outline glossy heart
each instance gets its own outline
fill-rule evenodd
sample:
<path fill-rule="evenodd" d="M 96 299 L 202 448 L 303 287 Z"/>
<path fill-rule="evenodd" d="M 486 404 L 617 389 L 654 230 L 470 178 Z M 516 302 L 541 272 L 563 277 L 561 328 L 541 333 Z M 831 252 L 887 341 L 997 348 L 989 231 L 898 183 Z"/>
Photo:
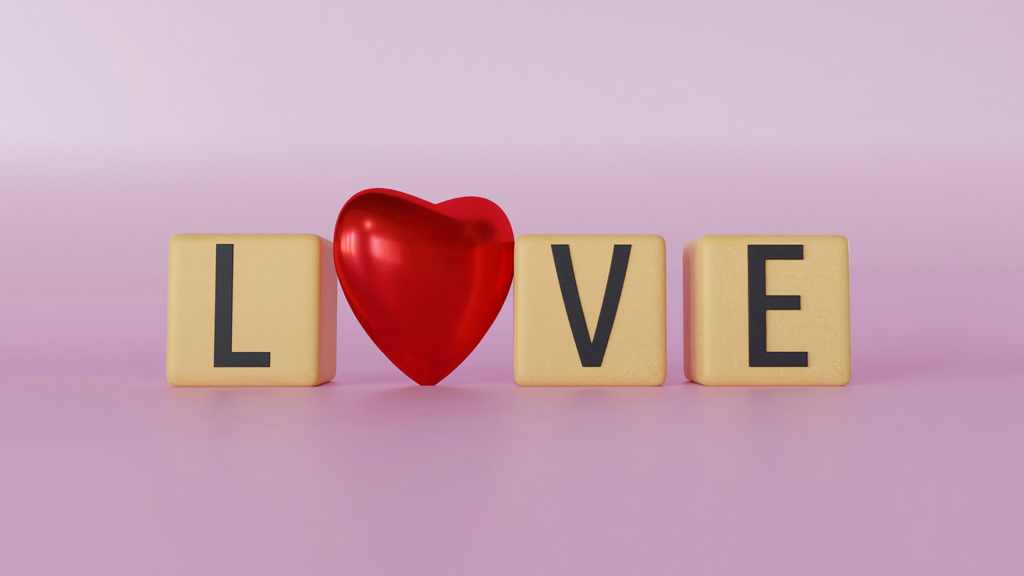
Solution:
<path fill-rule="evenodd" d="M 507 296 L 513 276 L 514 235 L 507 217 L 495 203 L 479 197 L 462 197 L 435 204 L 394 190 L 372 189 L 355 194 L 345 205 L 339 214 L 334 237 L 334 258 L 341 286 L 358 321 L 380 350 L 404 373 L 421 385 L 433 385 L 443 379 L 472 352 L 492 324 Z"/>

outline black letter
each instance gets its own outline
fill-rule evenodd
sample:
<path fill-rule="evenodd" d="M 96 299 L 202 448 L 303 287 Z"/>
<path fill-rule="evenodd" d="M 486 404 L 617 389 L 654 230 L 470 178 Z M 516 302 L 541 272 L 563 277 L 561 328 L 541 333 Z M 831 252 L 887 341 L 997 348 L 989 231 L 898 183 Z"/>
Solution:
<path fill-rule="evenodd" d="M 561 292 L 566 311 L 582 366 L 587 367 L 600 367 L 607 347 L 622 291 L 631 249 L 631 245 L 614 245 L 610 271 L 593 341 L 591 341 L 580 299 L 575 277 L 569 245 L 551 245 L 552 251 Z"/>
<path fill-rule="evenodd" d="M 748 245 L 749 366 L 754 367 L 808 367 L 808 352 L 767 352 L 767 310 L 801 310 L 800 295 L 766 295 L 766 260 L 803 260 L 803 245 Z"/>
<path fill-rule="evenodd" d="M 217 244 L 216 249 L 215 318 L 214 367 L 270 367 L 270 352 L 232 352 L 233 313 L 233 244 Z"/>

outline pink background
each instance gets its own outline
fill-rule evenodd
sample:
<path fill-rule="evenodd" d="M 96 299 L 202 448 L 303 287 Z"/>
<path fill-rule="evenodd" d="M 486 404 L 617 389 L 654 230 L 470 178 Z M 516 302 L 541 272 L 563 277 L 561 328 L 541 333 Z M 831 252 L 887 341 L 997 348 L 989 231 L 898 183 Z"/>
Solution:
<path fill-rule="evenodd" d="M 1024 273 L 1024 4 L 1013 1 L 404 2 L 103 2 L 5 2 L 0 21 L 0 572 L 4 574 L 918 574 L 1019 574 L 1024 572 L 1024 371 L 1021 367 Z M 670 373 L 658 389 L 519 389 L 512 382 L 511 298 L 475 354 L 437 388 L 414 387 L 375 349 L 342 301 L 339 314 L 339 373 L 334 383 L 315 389 L 172 389 L 164 380 L 167 245 L 171 234 L 189 232 L 330 233 L 348 195 L 382 185 L 438 201 L 460 195 L 486 195 L 505 208 L 517 233 L 656 233 L 668 241 Z M 854 380 L 841 389 L 710 389 L 686 382 L 682 374 L 681 255 L 685 242 L 707 233 L 839 233 L 852 247 Z"/>

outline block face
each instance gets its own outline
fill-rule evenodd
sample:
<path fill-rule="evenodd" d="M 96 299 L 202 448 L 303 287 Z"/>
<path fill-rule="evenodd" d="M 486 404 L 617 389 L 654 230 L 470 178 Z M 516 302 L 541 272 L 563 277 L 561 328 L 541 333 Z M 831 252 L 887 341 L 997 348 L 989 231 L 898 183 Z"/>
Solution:
<path fill-rule="evenodd" d="M 688 244 L 684 250 L 685 374 L 690 380 L 707 385 L 846 385 L 851 375 L 849 275 L 849 252 L 847 239 L 841 236 L 796 235 L 732 236 L 705 236 Z"/>
<path fill-rule="evenodd" d="M 653 235 L 525 235 L 517 238 L 515 248 L 514 303 L 514 365 L 516 382 L 523 386 L 572 386 L 613 385 L 656 386 L 664 383 L 666 371 L 665 243 L 662 237 Z"/>
<path fill-rule="evenodd" d="M 331 243 L 315 235 L 178 235 L 171 238 L 169 256 L 167 379 L 174 386 L 313 386 L 330 380 L 335 373 L 337 284 L 333 266 Z"/>

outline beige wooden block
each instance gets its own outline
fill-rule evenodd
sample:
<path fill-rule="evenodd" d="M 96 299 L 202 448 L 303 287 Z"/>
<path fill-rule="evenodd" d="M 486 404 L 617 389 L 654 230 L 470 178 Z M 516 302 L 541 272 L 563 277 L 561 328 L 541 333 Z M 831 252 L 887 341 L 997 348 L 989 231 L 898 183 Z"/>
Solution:
<path fill-rule="evenodd" d="M 523 386 L 658 386 L 666 380 L 665 244 L 663 237 L 652 235 L 525 235 L 517 238 L 515 248 L 514 305 L 514 367 L 516 383 Z"/>
<path fill-rule="evenodd" d="M 684 255 L 685 374 L 688 379 L 706 385 L 846 385 L 851 379 L 849 274 L 848 240 L 841 236 L 790 235 L 766 236 L 704 236 L 686 245 Z"/>
<path fill-rule="evenodd" d="M 315 386 L 334 378 L 336 363 L 337 284 L 331 242 L 315 235 L 224 235 L 176 235 L 170 241 L 168 313 L 167 381 L 174 386 Z"/>

